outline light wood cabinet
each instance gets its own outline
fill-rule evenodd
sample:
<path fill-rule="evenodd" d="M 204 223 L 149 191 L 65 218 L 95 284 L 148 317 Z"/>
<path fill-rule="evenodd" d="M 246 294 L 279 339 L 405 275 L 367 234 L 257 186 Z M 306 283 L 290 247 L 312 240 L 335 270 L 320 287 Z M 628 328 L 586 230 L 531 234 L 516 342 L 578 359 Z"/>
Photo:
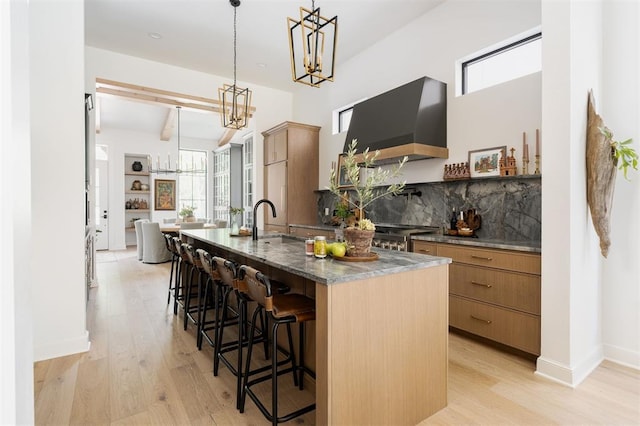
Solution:
<path fill-rule="evenodd" d="M 308 238 L 312 238 L 316 236 L 325 236 L 329 240 L 335 240 L 335 230 L 326 230 L 314 228 L 310 228 L 295 226 L 289 226 L 289 234 L 300 237 Z"/>
<path fill-rule="evenodd" d="M 270 208 L 264 208 L 265 230 L 288 232 L 288 224 L 317 224 L 317 200 L 314 191 L 318 189 L 319 127 L 304 124 L 289 122 L 285 122 L 262 133 L 264 138 L 264 196 L 275 204 L 277 216 L 273 218 Z"/>
<path fill-rule="evenodd" d="M 414 252 L 453 258 L 449 270 L 449 326 L 536 355 L 540 355 L 540 328 L 541 296 L 540 285 L 541 259 L 539 254 L 532 253 L 420 241 L 414 241 Z"/>

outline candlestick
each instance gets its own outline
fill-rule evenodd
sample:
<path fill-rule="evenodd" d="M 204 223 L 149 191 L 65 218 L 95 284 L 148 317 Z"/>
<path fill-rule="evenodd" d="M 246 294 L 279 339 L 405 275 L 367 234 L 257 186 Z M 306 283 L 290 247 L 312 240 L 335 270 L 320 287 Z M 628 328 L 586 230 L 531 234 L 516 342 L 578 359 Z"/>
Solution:
<path fill-rule="evenodd" d="M 536 129 L 536 152 L 535 154 L 537 158 L 540 154 L 540 144 L 539 129 Z"/>
<path fill-rule="evenodd" d="M 540 155 L 535 155 L 535 169 L 534 174 L 539 175 L 540 173 Z"/>
<path fill-rule="evenodd" d="M 528 175 L 528 167 L 529 159 L 527 158 L 523 155 L 522 160 L 522 175 Z"/>
<path fill-rule="evenodd" d="M 525 158 L 526 146 L 526 132 L 523 132 L 522 148 L 523 150 L 523 158 Z"/>

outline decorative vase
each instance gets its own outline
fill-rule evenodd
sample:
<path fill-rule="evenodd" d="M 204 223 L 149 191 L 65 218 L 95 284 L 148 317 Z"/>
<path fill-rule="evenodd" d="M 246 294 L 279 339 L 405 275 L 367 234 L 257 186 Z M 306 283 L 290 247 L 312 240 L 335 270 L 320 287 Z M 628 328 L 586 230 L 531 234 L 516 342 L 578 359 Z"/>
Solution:
<path fill-rule="evenodd" d="M 239 227 L 235 216 L 232 216 L 231 221 L 231 229 L 230 234 L 233 235 L 239 235 Z"/>
<path fill-rule="evenodd" d="M 183 220 L 185 221 L 183 222 L 195 222 L 196 220 L 195 216 L 191 215 L 187 216 L 185 216 Z"/>
<path fill-rule="evenodd" d="M 132 170 L 136 172 L 138 172 L 142 171 L 143 167 L 141 162 L 139 161 L 134 161 L 132 165 Z"/>
<path fill-rule="evenodd" d="M 142 185 L 140 181 L 138 180 L 134 180 L 132 183 L 132 187 L 131 189 L 136 191 L 141 190 L 141 185 Z"/>
<path fill-rule="evenodd" d="M 343 230 L 344 236 L 347 247 L 346 255 L 353 257 L 366 257 L 370 256 L 371 245 L 375 232 L 374 230 L 366 230 L 350 227 Z"/>

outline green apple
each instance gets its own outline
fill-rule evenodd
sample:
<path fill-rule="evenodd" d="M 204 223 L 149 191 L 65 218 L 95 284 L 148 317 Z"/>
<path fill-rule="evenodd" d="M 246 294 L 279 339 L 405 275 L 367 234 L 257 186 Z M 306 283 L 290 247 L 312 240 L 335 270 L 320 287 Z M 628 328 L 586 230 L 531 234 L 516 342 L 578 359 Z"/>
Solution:
<path fill-rule="evenodd" d="M 346 252 L 346 245 L 343 243 L 333 243 L 332 251 L 332 255 L 335 257 L 341 257 L 345 256 Z"/>
<path fill-rule="evenodd" d="M 334 247 L 336 243 L 327 243 L 326 246 L 326 254 L 328 255 L 332 255 Z"/>

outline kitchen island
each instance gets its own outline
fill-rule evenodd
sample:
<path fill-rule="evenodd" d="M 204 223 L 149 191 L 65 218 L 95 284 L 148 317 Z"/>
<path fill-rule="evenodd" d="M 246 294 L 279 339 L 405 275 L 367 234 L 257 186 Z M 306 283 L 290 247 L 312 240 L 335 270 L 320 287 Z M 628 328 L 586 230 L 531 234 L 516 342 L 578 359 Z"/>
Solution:
<path fill-rule="evenodd" d="M 256 242 L 249 237 L 231 237 L 227 229 L 182 230 L 182 237 L 197 247 L 204 248 L 240 263 L 246 263 L 260 269 L 273 278 L 285 281 L 295 291 L 314 297 L 316 301 L 316 327 L 307 334 L 311 340 L 315 335 L 315 342 L 306 342 L 311 349 L 307 359 L 316 373 L 316 424 L 325 425 L 383 424 L 414 425 L 445 407 L 447 402 L 448 265 L 451 259 L 377 249 L 380 259 L 370 262 L 348 262 L 330 258 L 320 259 L 305 255 L 303 239 L 277 234 L 263 235 Z"/>

